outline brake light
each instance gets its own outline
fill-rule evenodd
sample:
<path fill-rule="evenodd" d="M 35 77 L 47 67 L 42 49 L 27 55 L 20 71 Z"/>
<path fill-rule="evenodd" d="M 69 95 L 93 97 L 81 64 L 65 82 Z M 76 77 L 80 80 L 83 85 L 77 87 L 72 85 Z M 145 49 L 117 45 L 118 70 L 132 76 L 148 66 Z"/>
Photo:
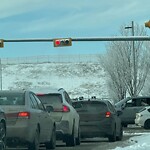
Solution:
<path fill-rule="evenodd" d="M 70 110 L 68 106 L 64 105 L 63 106 L 63 112 L 69 112 Z"/>
<path fill-rule="evenodd" d="M 30 117 L 30 113 L 28 112 L 19 112 L 18 115 L 19 119 L 20 117 L 23 118 L 29 118 Z"/>
<path fill-rule="evenodd" d="M 46 94 L 39 93 L 35 95 L 39 96 L 44 96 Z"/>
<path fill-rule="evenodd" d="M 69 112 L 70 110 L 68 106 L 64 105 L 63 104 L 62 108 L 54 108 L 54 112 Z"/>
<path fill-rule="evenodd" d="M 106 112 L 105 117 L 108 118 L 111 116 L 111 112 L 107 111 L 109 112 Z"/>

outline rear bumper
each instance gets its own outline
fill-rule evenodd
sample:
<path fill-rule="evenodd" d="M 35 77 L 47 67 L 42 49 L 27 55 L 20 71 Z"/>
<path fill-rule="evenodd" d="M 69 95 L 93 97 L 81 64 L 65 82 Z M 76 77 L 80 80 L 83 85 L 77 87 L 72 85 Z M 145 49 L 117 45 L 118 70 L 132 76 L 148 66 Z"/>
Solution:
<path fill-rule="evenodd" d="M 69 121 L 63 121 L 59 122 L 56 122 L 56 137 L 59 141 L 59 139 L 63 139 L 65 135 L 66 135 L 70 134 Z"/>
<path fill-rule="evenodd" d="M 8 126 L 7 129 L 7 143 L 12 143 L 10 144 L 14 143 L 14 145 L 16 144 L 21 145 L 25 143 L 28 143 L 33 141 L 34 133 L 35 133 L 34 130 L 35 132 L 34 128 L 26 125 L 21 125 L 23 126 Z"/>
<path fill-rule="evenodd" d="M 114 129 L 114 125 L 113 121 L 111 124 L 109 121 L 107 122 L 93 121 L 95 122 L 81 122 L 80 124 L 81 138 L 85 138 L 100 137 L 109 137 L 107 136 L 112 135 Z"/>

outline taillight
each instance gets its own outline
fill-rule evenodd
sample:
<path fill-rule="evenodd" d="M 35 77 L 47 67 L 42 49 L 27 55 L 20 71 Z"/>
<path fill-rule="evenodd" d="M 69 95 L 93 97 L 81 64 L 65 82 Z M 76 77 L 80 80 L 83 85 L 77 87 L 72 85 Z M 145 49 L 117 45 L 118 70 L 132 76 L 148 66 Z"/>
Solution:
<path fill-rule="evenodd" d="M 40 93 L 35 94 L 38 96 L 44 96 L 44 94 Z"/>
<path fill-rule="evenodd" d="M 19 118 L 29 118 L 30 117 L 30 113 L 28 112 L 19 112 L 18 115 Z"/>
<path fill-rule="evenodd" d="M 70 110 L 68 106 L 64 105 L 63 104 L 62 108 L 54 108 L 54 112 L 69 112 Z"/>
<path fill-rule="evenodd" d="M 68 106 L 64 105 L 63 106 L 63 112 L 69 112 L 70 110 Z"/>
<path fill-rule="evenodd" d="M 108 118 L 111 116 L 111 111 L 110 113 L 109 111 L 105 113 L 105 117 Z"/>

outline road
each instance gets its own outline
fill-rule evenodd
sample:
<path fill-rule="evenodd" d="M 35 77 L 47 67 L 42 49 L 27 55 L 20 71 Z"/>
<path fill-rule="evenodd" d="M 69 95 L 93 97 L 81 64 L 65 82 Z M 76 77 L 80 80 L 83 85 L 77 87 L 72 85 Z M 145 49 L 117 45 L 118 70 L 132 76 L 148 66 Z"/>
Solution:
<path fill-rule="evenodd" d="M 124 129 L 124 134 L 123 139 L 122 141 L 112 142 L 108 142 L 108 139 L 106 138 L 94 138 L 82 140 L 81 144 L 80 146 L 70 147 L 66 147 L 65 144 L 60 141 L 57 141 L 57 145 L 55 150 L 100 150 L 98 149 L 105 150 L 109 150 L 113 149 L 117 147 L 124 147 L 128 145 L 130 145 L 130 143 L 128 141 L 129 138 L 136 135 L 141 135 L 141 134 L 146 132 L 150 132 L 150 130 L 145 130 L 138 127 L 132 126 L 129 127 Z M 13 149 L 11 148 L 7 148 L 7 150 L 24 150 L 26 149 L 17 148 Z M 41 147 L 40 150 L 45 150 L 45 147 Z"/>

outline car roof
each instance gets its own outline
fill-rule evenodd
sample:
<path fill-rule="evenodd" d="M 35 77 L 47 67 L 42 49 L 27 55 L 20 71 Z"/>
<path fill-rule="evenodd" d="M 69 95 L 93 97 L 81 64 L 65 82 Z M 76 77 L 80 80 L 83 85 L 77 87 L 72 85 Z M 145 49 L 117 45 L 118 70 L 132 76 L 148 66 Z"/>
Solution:
<path fill-rule="evenodd" d="M 96 103 L 105 103 L 106 104 L 111 102 L 108 100 L 94 99 L 95 100 L 89 99 L 82 99 L 84 100 L 73 101 L 73 103 L 86 103 L 90 102 L 93 103 L 91 102 Z"/>
<path fill-rule="evenodd" d="M 30 89 L 32 91 L 37 94 L 52 94 L 50 93 L 56 94 L 60 94 L 62 90 L 65 90 L 62 88 L 58 88 L 46 87 L 42 88 L 44 87 L 40 88 L 36 88 Z"/>
<path fill-rule="evenodd" d="M 21 94 L 25 93 L 25 90 L 0 90 L 0 94 L 5 93 L 5 94 L 16 93 L 23 93 Z"/>

